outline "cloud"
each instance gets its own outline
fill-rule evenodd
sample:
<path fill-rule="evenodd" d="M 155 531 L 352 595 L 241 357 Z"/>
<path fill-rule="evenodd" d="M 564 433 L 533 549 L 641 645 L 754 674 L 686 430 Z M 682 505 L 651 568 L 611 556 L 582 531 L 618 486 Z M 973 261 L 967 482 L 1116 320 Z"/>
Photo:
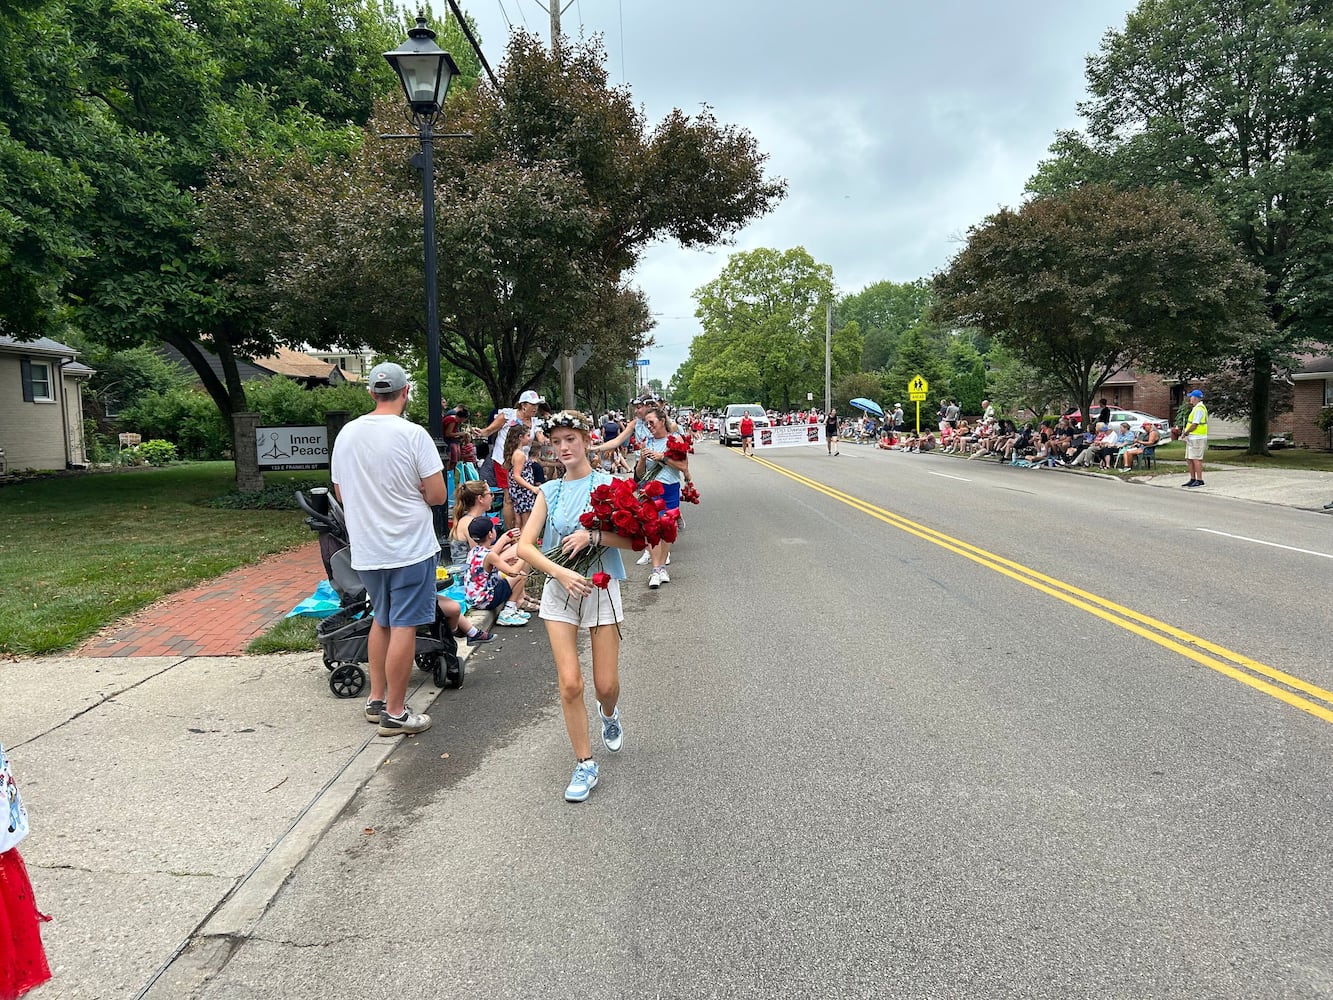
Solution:
<path fill-rule="evenodd" d="M 722 122 L 747 127 L 770 157 L 769 170 L 789 181 L 789 197 L 769 216 L 752 223 L 731 246 L 705 253 L 658 245 L 647 250 L 634 275 L 659 317 L 651 372 L 665 381 L 684 358 L 697 328 L 691 291 L 714 277 L 734 249 L 805 247 L 816 259 L 832 265 L 841 291 L 855 291 L 878 280 L 911 281 L 945 267 L 969 228 L 1002 206 L 1019 204 L 1024 188 L 1058 129 L 1077 125 L 1075 105 L 1083 95 L 1085 55 L 1096 48 L 1104 31 L 1121 26 L 1135 4 L 1122 0 L 1012 0 L 1008 3 L 948 0 L 918 6 L 830 0 L 814 5 L 793 0 L 729 0 L 724 4 L 660 4 L 583 0 L 565 13 L 565 34 L 593 31 L 603 33 L 613 83 L 627 82 L 653 124 L 676 106 L 688 112 L 708 103 Z M 464 6 L 478 21 L 491 63 L 501 62 L 507 29 L 496 2 L 477 0 Z M 548 21 L 534 0 L 505 0 L 511 18 L 523 9 L 530 28 L 544 34 Z"/>

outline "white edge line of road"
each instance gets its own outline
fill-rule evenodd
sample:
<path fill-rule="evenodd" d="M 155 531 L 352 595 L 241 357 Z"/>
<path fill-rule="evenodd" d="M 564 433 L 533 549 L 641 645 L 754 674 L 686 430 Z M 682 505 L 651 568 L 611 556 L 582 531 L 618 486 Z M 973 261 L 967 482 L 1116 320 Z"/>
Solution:
<path fill-rule="evenodd" d="M 350 759 L 311 800 L 282 835 L 187 937 L 136 995 L 135 1000 L 177 1000 L 198 995 L 198 991 L 226 965 L 237 945 L 253 931 L 293 872 L 333 825 L 336 819 L 400 745 L 405 737 L 381 737 L 372 733 Z M 424 678 L 408 689 L 409 700 L 430 689 L 435 691 L 428 708 L 445 692 Z M 459 643 L 459 660 L 465 663 L 479 646 Z"/>
<path fill-rule="evenodd" d="M 1333 559 L 1333 554 L 1320 552 L 1273 542 L 1242 536 L 1207 528 L 1199 528 L 1195 530 L 1234 539 L 1277 548 L 1318 557 Z"/>
<path fill-rule="evenodd" d="M 928 474 L 942 478 L 946 478 L 962 482 L 971 482 L 972 480 L 965 478 L 926 470 L 922 470 Z"/>

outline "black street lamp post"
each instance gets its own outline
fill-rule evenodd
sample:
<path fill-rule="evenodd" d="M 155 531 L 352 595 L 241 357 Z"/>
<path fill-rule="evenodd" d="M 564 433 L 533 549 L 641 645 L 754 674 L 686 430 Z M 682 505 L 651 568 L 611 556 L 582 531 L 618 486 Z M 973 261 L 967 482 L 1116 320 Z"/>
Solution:
<path fill-rule="evenodd" d="M 425 274 L 428 417 L 431 436 L 439 447 L 443 448 L 438 295 L 435 232 L 433 143 L 436 136 L 435 128 L 443 120 L 443 107 L 451 81 L 460 71 L 450 55 L 435 44 L 436 33 L 428 27 L 424 14 L 419 14 L 405 41 L 395 50 L 383 54 L 400 78 L 410 111 L 412 123 L 418 128 L 421 150 L 413 161 L 421 171 L 423 182 L 424 256 Z"/>

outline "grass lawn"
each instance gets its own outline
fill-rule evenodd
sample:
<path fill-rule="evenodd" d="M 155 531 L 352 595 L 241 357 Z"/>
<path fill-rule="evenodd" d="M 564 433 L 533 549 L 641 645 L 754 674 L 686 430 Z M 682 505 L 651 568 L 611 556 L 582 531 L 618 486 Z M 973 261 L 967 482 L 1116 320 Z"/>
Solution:
<path fill-rule="evenodd" d="M 1210 440 L 1205 457 L 1205 465 L 1226 465 L 1266 469 L 1292 469 L 1333 472 L 1333 452 L 1302 448 L 1289 448 L 1274 450 L 1269 457 L 1247 455 L 1248 440 L 1243 438 L 1226 439 Z M 1184 441 L 1178 441 L 1157 446 L 1156 456 L 1167 461 L 1184 461 Z"/>
<path fill-rule="evenodd" d="M 4 525 L 0 541 L 0 653 L 31 655 L 68 649 L 113 620 L 179 590 L 313 539 L 297 510 L 216 509 L 202 504 L 232 491 L 235 467 L 228 462 L 213 462 L 35 480 L 0 488 L 0 504 Z M 320 473 L 267 473 L 266 487 L 318 479 Z"/>
<path fill-rule="evenodd" d="M 253 639 L 247 647 L 245 652 L 254 654 L 315 651 L 320 648 L 316 633 L 316 628 L 319 620 L 311 617 L 296 616 L 281 619 L 262 635 Z"/>

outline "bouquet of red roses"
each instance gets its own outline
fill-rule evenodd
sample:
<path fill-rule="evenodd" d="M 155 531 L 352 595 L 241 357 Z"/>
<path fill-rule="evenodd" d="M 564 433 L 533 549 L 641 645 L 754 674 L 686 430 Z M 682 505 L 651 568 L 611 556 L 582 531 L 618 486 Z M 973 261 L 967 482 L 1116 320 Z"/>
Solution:
<path fill-rule="evenodd" d="M 688 454 L 694 453 L 694 449 L 691 435 L 686 434 L 669 435 L 664 451 L 665 457 L 679 461 L 685 460 Z"/>
<path fill-rule="evenodd" d="M 641 551 L 662 541 L 675 542 L 678 529 L 678 511 L 665 511 L 664 490 L 661 482 L 651 481 L 638 486 L 631 479 L 617 479 L 594 488 L 590 496 L 590 509 L 580 516 L 579 521 L 585 529 L 614 533 L 630 540 L 635 551 Z M 558 565 L 570 567 L 583 575 L 607 548 L 603 545 L 591 545 L 570 555 L 557 548 L 548 556 Z"/>
<path fill-rule="evenodd" d="M 683 484 L 681 489 L 680 500 L 683 502 L 687 502 L 698 505 L 701 501 L 699 492 L 692 481 Z"/>
<path fill-rule="evenodd" d="M 667 460 L 685 461 L 688 455 L 694 452 L 692 437 L 687 434 L 673 434 L 668 436 L 666 443 L 663 449 L 663 460 L 653 460 L 646 465 L 643 482 L 652 481 L 665 465 Z"/>

